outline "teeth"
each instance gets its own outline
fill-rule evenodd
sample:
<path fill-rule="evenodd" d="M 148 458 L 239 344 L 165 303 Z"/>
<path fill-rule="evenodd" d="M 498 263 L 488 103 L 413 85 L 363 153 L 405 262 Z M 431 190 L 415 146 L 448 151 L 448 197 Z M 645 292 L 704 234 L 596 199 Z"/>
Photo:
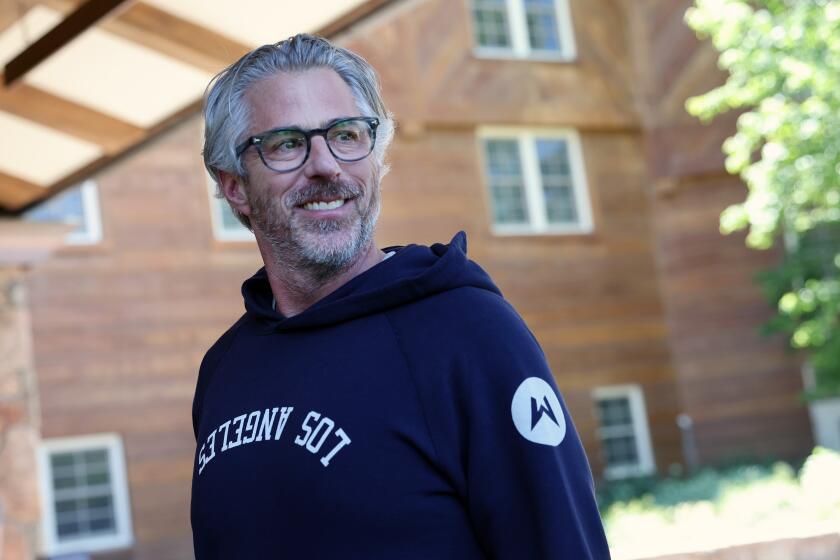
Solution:
<path fill-rule="evenodd" d="M 304 208 L 308 210 L 330 210 L 335 209 L 340 207 L 345 203 L 344 199 L 340 199 L 329 202 L 318 201 L 316 202 L 311 202 L 304 205 Z"/>

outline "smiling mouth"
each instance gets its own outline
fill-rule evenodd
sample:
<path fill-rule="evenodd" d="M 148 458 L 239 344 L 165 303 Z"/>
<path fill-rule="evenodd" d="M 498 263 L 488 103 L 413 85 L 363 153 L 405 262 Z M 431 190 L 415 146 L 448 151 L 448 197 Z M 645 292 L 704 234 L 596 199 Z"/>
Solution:
<path fill-rule="evenodd" d="M 300 206 L 307 210 L 319 211 L 328 210 L 333 210 L 339 208 L 345 204 L 349 199 L 342 198 L 329 201 L 324 201 L 318 200 L 309 202 Z"/>

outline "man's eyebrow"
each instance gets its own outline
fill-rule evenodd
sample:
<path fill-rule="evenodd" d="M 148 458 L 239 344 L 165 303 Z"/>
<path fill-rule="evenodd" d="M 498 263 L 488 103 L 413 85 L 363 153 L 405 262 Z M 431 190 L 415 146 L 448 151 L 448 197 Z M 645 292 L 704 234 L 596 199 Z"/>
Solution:
<path fill-rule="evenodd" d="M 338 117 L 337 117 L 327 121 L 323 121 L 321 125 L 321 128 L 327 128 L 332 125 L 339 121 L 351 118 L 355 118 L 351 116 L 340 116 Z"/>
<path fill-rule="evenodd" d="M 317 128 L 325 129 L 339 121 L 347 119 L 354 118 L 353 116 L 340 116 L 325 121 L 321 121 L 320 126 Z M 279 126 L 273 127 L 269 130 L 286 130 L 290 129 L 297 130 L 311 130 L 297 123 L 292 124 L 284 124 Z"/>

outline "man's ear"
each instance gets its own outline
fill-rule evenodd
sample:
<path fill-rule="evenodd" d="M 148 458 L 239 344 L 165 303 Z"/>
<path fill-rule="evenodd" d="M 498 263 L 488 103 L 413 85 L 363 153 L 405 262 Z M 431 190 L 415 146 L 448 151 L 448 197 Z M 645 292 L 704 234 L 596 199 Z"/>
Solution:
<path fill-rule="evenodd" d="M 230 173 L 219 169 L 218 174 L 222 193 L 231 205 L 235 209 L 245 216 L 250 216 L 250 206 L 247 195 L 245 191 L 245 180 Z"/>

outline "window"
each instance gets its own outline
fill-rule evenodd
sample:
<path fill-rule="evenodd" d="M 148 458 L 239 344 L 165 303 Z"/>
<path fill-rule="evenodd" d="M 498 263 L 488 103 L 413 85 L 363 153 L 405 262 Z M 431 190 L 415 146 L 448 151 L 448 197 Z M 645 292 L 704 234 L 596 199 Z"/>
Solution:
<path fill-rule="evenodd" d="M 604 475 L 609 478 L 616 478 L 651 474 L 655 469 L 643 393 L 637 385 L 596 388 L 593 392 L 599 424 L 599 432 L 604 468 Z"/>
<path fill-rule="evenodd" d="M 122 446 L 118 435 L 102 435 L 45 440 L 39 451 L 39 458 L 42 490 L 43 532 L 43 552 L 47 555 L 91 552 L 132 546 L 131 522 Z"/>
<path fill-rule="evenodd" d="M 570 60 L 576 57 L 568 0 L 472 0 L 472 20 L 477 53 L 481 55 L 495 57 L 540 58 Z"/>
<path fill-rule="evenodd" d="M 484 128 L 479 131 L 483 152 L 485 171 L 493 217 L 493 231 L 498 234 L 563 233 L 591 233 L 592 219 L 579 138 L 575 131 L 561 130 L 539 132 Z"/>
<path fill-rule="evenodd" d="M 229 205 L 225 199 L 216 197 L 216 185 L 208 173 L 207 178 L 209 190 L 211 217 L 213 232 L 214 237 L 218 240 L 223 241 L 254 241 L 254 234 L 243 225 L 233 213 Z"/>
<path fill-rule="evenodd" d="M 801 265 L 803 277 L 798 280 L 802 282 L 812 278 L 829 277 L 837 276 L 838 272 L 837 260 L 840 249 L 840 220 L 831 222 L 824 222 L 805 232 L 787 234 L 793 238 L 794 247 L 790 247 L 801 261 Z"/>
<path fill-rule="evenodd" d="M 101 241 L 102 235 L 98 196 L 95 182 L 88 180 L 78 186 L 67 189 L 24 213 L 24 219 L 35 222 L 60 223 L 76 226 L 74 230 L 67 235 L 66 243 L 73 245 L 84 245 L 95 244 Z"/>

